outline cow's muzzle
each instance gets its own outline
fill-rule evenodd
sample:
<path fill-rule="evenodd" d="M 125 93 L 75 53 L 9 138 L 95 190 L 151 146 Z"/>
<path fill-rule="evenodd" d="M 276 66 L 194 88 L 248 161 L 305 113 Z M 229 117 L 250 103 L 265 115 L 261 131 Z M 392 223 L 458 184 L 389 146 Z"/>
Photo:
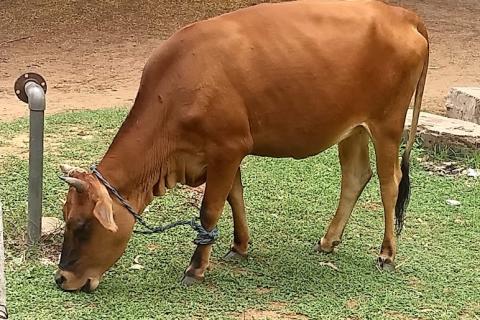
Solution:
<path fill-rule="evenodd" d="M 62 290 L 68 292 L 83 291 L 89 293 L 95 291 L 99 284 L 99 279 L 95 278 L 78 279 L 70 272 L 59 269 L 56 273 L 54 279 L 57 286 Z"/>

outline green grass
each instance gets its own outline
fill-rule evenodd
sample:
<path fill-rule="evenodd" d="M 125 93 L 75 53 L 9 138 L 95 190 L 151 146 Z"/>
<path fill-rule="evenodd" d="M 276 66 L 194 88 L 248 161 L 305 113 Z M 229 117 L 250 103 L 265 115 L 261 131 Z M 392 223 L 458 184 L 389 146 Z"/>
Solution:
<path fill-rule="evenodd" d="M 23 153 L 16 152 L 1 155 L 0 195 L 4 208 L 7 248 L 8 305 L 12 319 L 218 319 L 241 318 L 244 310 L 276 310 L 277 318 L 296 314 L 315 319 L 457 319 L 480 319 L 480 179 L 436 176 L 422 170 L 415 160 L 423 150 L 414 150 L 412 171 L 413 191 L 404 233 L 399 242 L 396 273 L 379 272 L 373 264 L 383 237 L 383 219 L 377 179 L 373 179 L 361 197 L 345 233 L 344 240 L 337 253 L 326 256 L 314 253 L 312 248 L 322 235 L 336 207 L 339 190 L 339 168 L 336 148 L 332 149 L 318 156 L 301 161 L 249 157 L 244 163 L 243 176 L 252 243 L 249 260 L 236 264 L 222 263 L 221 258 L 228 250 L 232 235 L 231 213 L 227 208 L 219 225 L 221 237 L 213 249 L 213 266 L 204 284 L 189 288 L 180 285 L 179 281 L 193 251 L 193 232 L 187 228 L 179 228 L 162 235 L 133 237 L 125 254 L 105 278 L 94 294 L 62 292 L 55 287 L 53 280 L 54 266 L 38 262 L 42 255 L 52 256 L 62 238 L 49 239 L 40 250 L 25 251 L 21 240 L 24 234 L 28 165 Z M 44 216 L 59 216 L 67 188 L 58 178 L 58 163 L 67 162 L 86 167 L 101 157 L 126 114 L 125 108 L 60 114 L 49 117 L 46 123 L 45 184 Z M 154 202 L 146 218 L 151 223 L 164 223 L 191 217 L 197 213 L 181 190 L 174 190 Z M 26 119 L 8 123 L 0 123 L 0 139 L 7 142 L 28 130 Z M 136 255 L 141 255 L 142 270 L 129 270 Z M 458 207 L 447 206 L 446 199 L 455 199 L 463 203 Z M 320 262 L 333 262 L 340 270 L 336 271 Z"/>

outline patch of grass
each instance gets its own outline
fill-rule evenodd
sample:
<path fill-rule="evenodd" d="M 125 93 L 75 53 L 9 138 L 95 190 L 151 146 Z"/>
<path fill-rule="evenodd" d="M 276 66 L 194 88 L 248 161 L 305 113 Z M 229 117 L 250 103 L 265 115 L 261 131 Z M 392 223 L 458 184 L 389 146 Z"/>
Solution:
<path fill-rule="evenodd" d="M 464 164 L 466 166 L 474 168 L 480 168 L 480 150 L 460 150 L 451 148 L 444 146 L 437 145 L 431 150 L 423 150 L 422 153 L 433 159 L 437 161 L 457 161 Z"/>
<path fill-rule="evenodd" d="M 480 227 L 480 179 L 435 176 L 423 171 L 415 160 L 422 150 L 414 150 L 412 172 L 413 190 L 404 233 L 399 242 L 398 269 L 395 273 L 379 272 L 373 264 L 383 237 L 383 216 L 377 179 L 373 179 L 364 192 L 345 231 L 344 240 L 337 253 L 325 256 L 313 252 L 313 246 L 323 234 L 337 204 L 340 179 L 336 148 L 332 148 L 319 156 L 300 161 L 250 157 L 244 161 L 243 177 L 252 243 L 249 260 L 235 264 L 225 263 L 220 259 L 229 249 L 232 236 L 231 212 L 227 208 L 219 224 L 222 236 L 214 247 L 213 266 L 204 284 L 190 288 L 181 287 L 179 281 L 194 249 L 192 230 L 181 227 L 161 235 L 133 237 L 125 254 L 105 278 L 94 294 L 60 292 L 53 283 L 54 265 L 45 265 L 34 259 L 21 260 L 25 250 L 17 245 L 24 232 L 28 169 L 27 161 L 14 154 L 2 155 L 0 184 L 8 248 L 7 274 L 9 310 L 13 319 L 193 319 L 241 319 L 245 310 L 272 310 L 281 306 L 290 314 L 298 314 L 314 319 L 452 319 L 456 318 L 473 319 L 480 317 L 479 259 Z M 46 124 L 46 134 L 56 141 L 55 150 L 45 150 L 45 215 L 59 217 L 67 188 L 58 178 L 58 163 L 66 162 L 87 167 L 102 156 L 126 113 L 125 109 L 63 113 L 49 117 Z M 158 224 L 188 218 L 199 213 L 189 203 L 183 190 L 172 190 L 164 197 L 155 200 L 146 216 L 150 224 Z M 0 137 L 14 137 L 27 131 L 26 119 L 0 125 Z M 128 269 L 138 254 L 145 269 L 133 270 Z M 457 207 L 448 206 L 444 200 L 453 198 L 463 203 Z M 321 262 L 332 262 L 339 268 L 338 272 Z M 54 238 L 47 243 L 57 245 L 61 239 Z M 46 254 L 43 247 L 33 257 Z"/>

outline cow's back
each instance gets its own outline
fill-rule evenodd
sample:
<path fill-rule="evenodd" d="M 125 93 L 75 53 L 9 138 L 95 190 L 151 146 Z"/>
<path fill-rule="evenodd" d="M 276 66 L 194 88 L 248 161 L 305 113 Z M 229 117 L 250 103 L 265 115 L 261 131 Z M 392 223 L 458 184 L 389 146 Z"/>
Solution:
<path fill-rule="evenodd" d="M 352 128 L 382 114 L 387 116 L 393 102 L 412 94 L 421 71 L 427 47 L 426 41 L 417 31 L 418 18 L 413 13 L 375 1 L 353 1 L 329 2 L 307 1 L 267 4 L 248 8 L 188 26 L 173 35 L 155 55 L 169 56 L 169 66 L 154 58 L 150 68 L 162 66 L 166 81 L 164 93 L 177 103 L 172 117 L 187 126 L 190 134 L 202 135 L 206 139 L 248 134 L 253 142 L 252 153 L 262 155 L 303 157 L 317 153 L 334 144 Z"/>

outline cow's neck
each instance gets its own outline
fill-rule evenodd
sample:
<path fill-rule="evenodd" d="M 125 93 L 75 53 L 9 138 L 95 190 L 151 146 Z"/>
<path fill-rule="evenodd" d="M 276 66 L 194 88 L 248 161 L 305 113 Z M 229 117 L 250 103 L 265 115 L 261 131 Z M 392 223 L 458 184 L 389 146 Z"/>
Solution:
<path fill-rule="evenodd" d="M 152 201 L 155 192 L 154 188 L 161 179 L 162 171 L 165 172 L 172 157 L 174 146 L 163 122 L 163 108 L 149 108 L 148 113 L 145 107 L 148 104 L 139 104 L 138 97 L 136 103 L 114 139 L 107 152 L 99 164 L 98 169 L 102 174 L 131 204 L 137 212 L 142 212 L 147 205 Z"/>

